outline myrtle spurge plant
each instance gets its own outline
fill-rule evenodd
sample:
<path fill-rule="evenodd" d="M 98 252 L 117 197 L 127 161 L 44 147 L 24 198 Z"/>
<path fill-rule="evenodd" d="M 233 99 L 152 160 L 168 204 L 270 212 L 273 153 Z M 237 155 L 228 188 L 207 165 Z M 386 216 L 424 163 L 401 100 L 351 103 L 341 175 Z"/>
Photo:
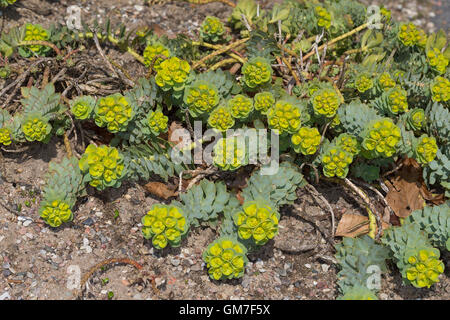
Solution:
<path fill-rule="evenodd" d="M 341 133 L 336 139 L 336 145 L 354 156 L 358 154 L 360 150 L 360 145 L 358 140 L 355 136 L 345 133 Z"/>
<path fill-rule="evenodd" d="M 293 134 L 300 128 L 301 124 L 301 112 L 300 107 L 288 101 L 280 100 L 275 103 L 275 105 L 267 111 L 267 116 L 269 127 L 274 130 L 278 130 L 279 134 L 289 133 Z"/>
<path fill-rule="evenodd" d="M 372 88 L 374 84 L 372 78 L 369 74 L 362 74 L 358 76 L 355 81 L 355 86 L 357 90 L 361 93 L 363 93 L 367 91 Z"/>
<path fill-rule="evenodd" d="M 322 160 L 323 172 L 326 177 L 334 177 L 345 178 L 347 175 L 349 170 L 349 166 L 352 162 L 353 158 L 352 154 L 346 151 L 343 148 L 335 146 L 337 147 L 330 147 L 322 156 Z"/>
<path fill-rule="evenodd" d="M 229 100 L 228 102 L 228 106 L 231 111 L 232 116 L 237 119 L 243 119 L 247 118 L 252 111 L 253 109 L 253 103 L 252 99 L 243 95 L 236 95 L 236 96 Z"/>
<path fill-rule="evenodd" d="M 329 12 L 324 8 L 320 6 L 318 6 L 315 8 L 315 12 L 317 19 L 317 25 L 326 29 L 328 29 L 331 25 L 331 16 Z"/>
<path fill-rule="evenodd" d="M 162 111 L 157 110 L 155 111 L 150 111 L 150 112 L 147 118 L 147 122 L 149 126 L 152 133 L 157 136 L 162 133 L 167 131 L 168 129 L 168 117 L 163 114 Z"/>
<path fill-rule="evenodd" d="M 25 33 L 24 40 L 27 41 L 48 41 L 50 37 L 49 32 L 46 30 L 40 25 L 26 24 L 25 29 Z M 43 45 L 35 44 L 28 46 L 29 50 L 31 50 L 34 54 L 38 55 L 42 55 L 49 51 L 49 48 Z"/>
<path fill-rule="evenodd" d="M 450 98 L 450 81 L 446 78 L 439 76 L 434 79 L 430 86 L 432 96 L 432 100 L 436 102 L 447 102 Z"/>
<path fill-rule="evenodd" d="M 398 34 L 398 38 L 403 45 L 408 46 L 412 46 L 417 45 L 422 47 L 425 46 L 427 39 L 426 35 L 422 29 L 418 28 L 413 24 L 411 23 L 406 23 L 408 24 L 404 24 L 400 25 Z"/>
<path fill-rule="evenodd" d="M 242 79 L 246 86 L 253 89 L 260 86 L 270 83 L 272 78 L 272 68 L 268 60 L 262 57 L 254 57 L 247 62 L 242 68 L 243 79 Z"/>
<path fill-rule="evenodd" d="M 37 115 L 29 115 L 23 123 L 21 127 L 23 133 L 26 139 L 31 142 L 34 141 L 38 141 L 42 142 L 48 139 L 51 131 L 51 126 L 46 119 Z"/>
<path fill-rule="evenodd" d="M 388 91 L 387 95 L 388 97 L 389 111 L 395 114 L 396 114 L 408 111 L 407 92 L 398 86 Z"/>
<path fill-rule="evenodd" d="M 238 278 L 242 277 L 245 271 L 245 267 L 248 262 L 248 259 L 246 255 L 247 251 L 245 247 L 235 239 L 228 237 L 222 237 L 210 244 L 203 254 L 203 259 L 207 266 L 209 275 L 211 279 L 218 280 Z"/>
<path fill-rule="evenodd" d="M 151 67 L 153 64 L 153 69 L 157 71 L 161 70 L 160 65 L 164 58 L 169 58 L 170 54 L 170 51 L 163 44 L 159 43 L 155 43 L 153 44 L 149 44 L 145 49 L 143 53 L 144 60 L 145 64 L 147 67 Z"/>
<path fill-rule="evenodd" d="M 440 74 L 444 74 L 449 63 L 449 59 L 445 57 L 443 53 L 437 48 L 432 48 L 427 52 L 427 56 L 430 66 L 434 69 Z"/>
<path fill-rule="evenodd" d="M 257 93 L 254 97 L 254 107 L 255 109 L 263 114 L 266 114 L 269 109 L 273 106 L 275 102 L 275 98 L 271 92 L 259 92 L 261 93 Z"/>
<path fill-rule="evenodd" d="M 242 205 L 242 209 L 238 210 L 233 216 L 235 225 L 238 227 L 238 236 L 244 240 L 249 240 L 253 242 L 257 245 L 263 245 L 269 240 L 274 238 L 278 231 L 278 224 L 280 216 L 278 212 L 263 200 L 259 200 L 255 201 L 250 201 L 246 202 Z"/>
<path fill-rule="evenodd" d="M 172 247 L 176 247 L 180 246 L 182 237 L 186 235 L 189 229 L 189 225 L 187 217 L 181 208 L 173 205 L 154 204 L 152 207 L 142 219 L 142 231 L 144 238 L 151 239 L 154 247 L 158 249 L 164 249 L 168 244 Z"/>
<path fill-rule="evenodd" d="M 442 266 L 437 249 L 446 250 L 450 247 L 448 205 L 433 206 L 411 214 L 400 227 L 378 228 L 381 206 L 388 206 L 366 193 L 369 183 L 378 189 L 385 176 L 395 182 L 407 163 L 418 164 L 413 180 L 422 172 L 421 187 L 433 193 L 433 203 L 448 199 L 450 195 L 449 49 L 447 36 L 443 30 L 428 34 L 411 23 L 398 23 L 392 19 L 388 10 L 381 8 L 380 25 L 373 28 L 369 10 L 355 0 L 297 1 L 288 0 L 263 9 L 253 0 L 237 0 L 229 18 L 230 33 L 218 19 L 209 16 L 195 32 L 170 38 L 153 34 L 150 29 L 129 32 L 125 26 L 114 26 L 108 19 L 104 26 L 84 24 L 78 31 L 56 24 L 46 29 L 29 23 L 6 30 L 0 36 L 0 77 L 7 77 L 0 94 L 3 105 L 0 109 L 0 143 L 3 152 L 20 152 L 38 141 L 64 147 L 68 156 L 61 163 L 51 162 L 40 202 L 40 216 L 50 226 L 57 228 L 77 214 L 76 201 L 87 194 L 118 186 L 125 180 L 147 182 L 159 177 L 165 182 L 179 184 L 172 203 L 153 208 L 143 220 L 143 233 L 158 248 L 178 246 L 189 227 L 213 227 L 221 237 L 205 251 L 205 260 L 211 278 L 223 280 L 243 276 L 247 254 L 276 236 L 277 224 L 282 208 L 298 202 L 299 188 L 323 180 L 361 189 L 354 194 L 367 196 L 369 235 L 383 244 L 361 237 L 342 241 L 344 248 L 339 248 L 339 289 L 343 299 L 375 298 L 376 290 L 367 287 L 367 265 L 376 263 L 384 271 L 384 260 L 392 256 L 406 283 L 426 288 L 441 278 Z M 98 58 L 98 67 L 83 63 L 87 52 L 101 52 L 97 46 L 114 46 L 145 66 L 130 73 L 118 63 Z M 248 132 L 269 130 L 268 141 L 251 142 Z M 180 143 L 171 135 L 180 127 L 195 134 Z M 197 148 L 213 152 L 201 163 L 191 157 Z M 255 163 L 250 147 L 257 147 L 261 157 Z M 111 70 L 111 77 L 98 77 L 97 70 Z M 241 174 L 247 183 L 233 183 L 235 174 Z M 252 203 L 263 213 L 252 217 Z M 187 157 L 180 162 L 174 156 L 179 153 Z M 80 157 L 86 141 L 92 142 Z M 202 135 L 198 135 L 199 122 L 203 124 Z M 174 221 L 186 223 L 178 228 Z"/>
<path fill-rule="evenodd" d="M 418 288 L 428 287 L 439 281 L 439 275 L 443 273 L 444 269 L 444 265 L 440 259 L 440 251 L 432 247 L 425 231 L 421 230 L 420 225 L 413 223 L 407 223 L 400 227 L 388 229 L 385 235 L 382 239 L 383 243 L 390 247 L 393 253 L 395 261 L 403 277 L 404 281 Z"/>
<path fill-rule="evenodd" d="M 15 0 L 0 0 L 0 7 L 6 7 L 15 3 L 17 1 Z"/>
<path fill-rule="evenodd" d="M 221 138 L 214 147 L 213 152 L 214 150 L 213 164 L 223 170 L 235 170 L 242 166 L 247 164 L 248 160 L 247 155 L 245 151 L 246 149 L 245 145 L 242 145 L 239 143 L 240 137 L 231 136 L 226 138 Z M 241 141 L 245 143 L 244 139 Z"/>
<path fill-rule="evenodd" d="M 419 139 L 417 145 L 415 149 L 415 157 L 418 162 L 422 164 L 425 164 L 430 162 L 434 160 L 436 156 L 438 148 L 437 145 L 436 140 L 434 137 L 430 137 L 427 135 L 422 135 Z"/>
<path fill-rule="evenodd" d="M 312 103 L 315 115 L 322 117 L 331 118 L 335 116 L 340 104 L 340 100 L 335 90 L 331 89 L 323 89 L 321 90 L 317 90 L 312 97 Z"/>
<path fill-rule="evenodd" d="M 11 136 L 11 130 L 5 127 L 4 128 L 0 128 L 0 143 L 4 145 L 5 146 L 9 145 L 12 143 Z"/>
<path fill-rule="evenodd" d="M 125 131 L 127 127 L 128 123 L 134 115 L 133 109 L 128 99 L 119 93 L 117 93 L 107 97 L 101 98 L 96 106 L 94 111 L 95 115 L 95 123 L 100 127 L 106 127 L 110 132 L 115 133 L 121 131 Z"/>
<path fill-rule="evenodd" d="M 399 143 L 401 139 L 401 133 L 400 128 L 395 125 L 390 118 L 384 118 L 384 119 L 373 121 L 368 127 L 363 135 L 363 140 L 361 145 L 364 151 L 366 156 L 373 157 L 390 157 L 394 155 L 397 150 L 396 148 Z"/>
<path fill-rule="evenodd" d="M 338 296 L 338 300 L 378 300 L 378 297 L 371 291 L 366 287 L 364 286 L 359 286 L 351 289 L 346 292 L 343 296 L 339 297 Z"/>
<path fill-rule="evenodd" d="M 79 167 L 85 175 L 85 182 L 89 182 L 89 184 L 99 190 L 103 190 L 107 187 L 120 187 L 122 178 L 124 178 L 125 173 L 125 169 L 123 161 L 123 157 L 116 148 L 104 145 L 97 147 L 91 143 L 85 151 L 79 162 Z"/>
<path fill-rule="evenodd" d="M 203 22 L 200 28 L 200 34 L 201 38 L 205 41 L 214 43 L 219 42 L 222 40 L 225 32 L 225 29 L 223 23 L 216 17 L 211 16 L 207 16 Z"/>
<path fill-rule="evenodd" d="M 159 68 L 155 77 L 156 84 L 164 91 L 173 91 L 174 98 L 179 98 L 182 94 L 185 87 L 186 82 L 190 73 L 191 68 L 188 62 L 177 57 L 172 57 L 167 59 L 160 63 Z"/>
<path fill-rule="evenodd" d="M 300 153 L 304 155 L 312 155 L 316 153 L 321 141 L 321 135 L 317 129 L 318 128 L 301 127 L 298 132 L 294 133 L 291 138 L 291 141 L 293 145 L 295 152 Z"/>
<path fill-rule="evenodd" d="M 214 109 L 210 114 L 210 115 L 208 119 L 208 123 L 211 127 L 216 129 L 222 132 L 224 132 L 234 126 L 235 122 L 230 109 L 226 106 L 220 105 Z"/>
<path fill-rule="evenodd" d="M 386 73 L 381 74 L 378 79 L 379 85 L 380 85 L 382 89 L 387 90 L 396 86 L 396 84 L 395 80 L 391 77 L 389 73 L 385 72 Z"/>
<path fill-rule="evenodd" d="M 188 86 L 187 87 L 184 94 L 184 102 L 188 107 L 189 111 L 192 116 L 196 117 L 209 112 L 216 107 L 220 100 L 218 90 L 214 85 L 209 83 L 205 81 L 200 80 L 193 83 Z"/>
<path fill-rule="evenodd" d="M 90 96 L 82 96 L 84 97 L 79 97 L 70 102 L 70 109 L 75 118 L 80 120 L 84 120 L 90 118 L 94 109 L 95 105 L 96 102 L 94 98 Z"/>

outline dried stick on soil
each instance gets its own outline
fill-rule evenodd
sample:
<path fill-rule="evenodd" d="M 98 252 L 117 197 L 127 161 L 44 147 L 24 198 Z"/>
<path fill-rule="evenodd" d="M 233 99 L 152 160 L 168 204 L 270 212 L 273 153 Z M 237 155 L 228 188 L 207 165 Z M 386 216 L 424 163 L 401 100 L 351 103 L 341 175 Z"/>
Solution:
<path fill-rule="evenodd" d="M 362 181 L 358 181 L 352 180 L 352 181 L 365 187 L 374 192 L 383 203 L 388 209 L 392 215 L 396 215 L 395 214 L 393 210 L 390 206 L 381 192 L 374 187 L 367 183 Z"/>
<path fill-rule="evenodd" d="M 334 238 L 335 234 L 335 215 L 333 210 L 330 204 L 325 198 L 322 194 L 320 194 L 314 186 L 310 184 L 308 184 L 305 186 L 307 190 L 308 191 L 314 196 L 319 198 L 327 207 L 331 214 L 332 229 L 331 236 L 332 237 Z"/>
<path fill-rule="evenodd" d="M 248 41 L 251 38 L 246 38 L 239 40 L 223 47 L 219 49 L 204 57 L 198 61 L 193 64 L 192 69 L 196 69 L 197 68 L 213 57 L 224 53 Z"/>
<path fill-rule="evenodd" d="M 89 269 L 87 273 L 82 277 L 79 290 L 76 295 L 77 298 L 81 298 L 83 290 L 85 285 L 89 279 L 96 271 L 102 267 L 107 265 L 116 263 L 127 264 L 133 265 L 134 267 L 140 271 L 141 271 L 143 267 L 137 262 L 131 259 L 127 258 L 113 258 L 111 259 L 107 259 L 100 262 L 95 265 Z"/>

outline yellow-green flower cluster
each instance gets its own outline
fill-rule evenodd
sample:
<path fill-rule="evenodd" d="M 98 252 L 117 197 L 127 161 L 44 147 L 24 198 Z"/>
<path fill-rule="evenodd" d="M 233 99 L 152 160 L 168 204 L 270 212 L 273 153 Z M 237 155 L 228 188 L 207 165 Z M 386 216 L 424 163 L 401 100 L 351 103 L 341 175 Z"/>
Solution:
<path fill-rule="evenodd" d="M 292 134 L 298 131 L 301 125 L 301 112 L 299 107 L 287 101 L 279 100 L 267 113 L 268 123 L 271 129 L 278 130 L 280 135 L 284 133 L 290 133 Z"/>
<path fill-rule="evenodd" d="M 360 149 L 360 145 L 358 141 L 355 136 L 345 133 L 341 133 L 336 139 L 336 145 L 340 147 L 344 150 L 350 153 L 354 156 L 359 153 Z"/>
<path fill-rule="evenodd" d="M 424 110 L 420 108 L 416 108 L 411 110 L 408 114 L 407 120 L 407 124 L 409 128 L 415 131 L 421 130 L 424 126 L 426 119 Z"/>
<path fill-rule="evenodd" d="M 181 243 L 181 239 L 188 231 L 189 227 L 187 218 L 182 209 L 174 205 L 155 204 L 152 207 L 142 219 L 142 232 L 145 239 L 152 239 L 153 246 L 158 249 L 163 249 L 169 244 L 173 247 L 178 247 Z"/>
<path fill-rule="evenodd" d="M 387 118 L 374 121 L 369 127 L 364 137 L 362 144 L 363 149 L 369 154 L 373 155 L 377 155 L 383 157 L 390 157 L 394 155 L 396 151 L 396 147 L 401 139 L 401 133 L 400 128 L 393 123 L 391 119 Z"/>
<path fill-rule="evenodd" d="M 130 120 L 133 118 L 134 114 L 132 107 L 127 98 L 118 93 L 102 98 L 101 98 L 95 108 L 95 123 L 100 127 L 106 126 L 109 132 L 115 133 L 121 131 L 125 131 Z"/>
<path fill-rule="evenodd" d="M 390 22 L 391 18 L 391 11 L 385 8 L 386 7 L 381 7 L 380 10 L 381 15 L 385 18 L 386 22 Z"/>
<path fill-rule="evenodd" d="M 246 250 L 244 246 L 234 239 L 226 237 L 222 237 L 211 243 L 203 254 L 203 259 L 207 266 L 209 275 L 211 279 L 218 280 L 237 278 L 242 277 L 245 271 L 245 266 L 248 262 L 246 255 Z"/>
<path fill-rule="evenodd" d="M 443 77 L 439 76 L 434 79 L 434 80 L 431 84 L 431 88 L 432 100 L 436 102 L 445 102 L 449 100 L 450 100 L 450 81 Z"/>
<path fill-rule="evenodd" d="M 228 101 L 228 107 L 230 108 L 232 116 L 235 118 L 239 119 L 243 119 L 247 118 L 253 109 L 253 103 L 252 99 L 243 95 L 239 94 L 234 97 Z"/>
<path fill-rule="evenodd" d="M 150 111 L 150 112 L 147 118 L 147 122 L 153 134 L 158 135 L 161 133 L 166 132 L 168 128 L 168 117 L 164 115 L 161 111 L 157 110 L 159 111 Z"/>
<path fill-rule="evenodd" d="M 44 29 L 41 25 L 26 24 L 25 29 L 25 34 L 24 41 L 48 41 L 49 39 L 49 35 L 48 31 Z M 42 45 L 30 45 L 28 46 L 27 46 L 31 51 L 37 54 L 41 54 L 46 47 Z"/>
<path fill-rule="evenodd" d="M 163 57 L 169 58 L 170 54 L 170 52 L 165 46 L 160 43 L 153 43 L 155 44 L 150 44 L 145 48 L 143 53 L 144 61 L 144 62 L 147 67 L 151 67 L 153 62 L 153 69 L 158 72 L 161 68 L 160 66 L 161 62 L 165 59 Z M 155 57 L 160 56 L 157 58 Z"/>
<path fill-rule="evenodd" d="M 241 239 L 246 240 L 250 239 L 255 242 L 256 245 L 264 245 L 278 233 L 278 224 L 280 216 L 278 212 L 262 200 L 258 201 L 248 201 L 243 204 L 242 209 L 236 212 L 233 216 L 234 222 L 238 229 L 238 234 Z"/>
<path fill-rule="evenodd" d="M 184 94 L 184 102 L 188 107 L 190 112 L 194 117 L 211 111 L 219 102 L 219 96 L 217 88 L 213 85 L 205 81 L 200 80 L 195 82 L 187 87 Z"/>
<path fill-rule="evenodd" d="M 105 145 L 97 147 L 91 143 L 86 149 L 85 152 L 79 161 L 79 167 L 84 174 L 88 175 L 89 184 L 99 190 L 103 190 L 107 187 L 120 187 L 121 181 L 125 174 L 123 157 L 115 147 L 109 147 Z"/>
<path fill-rule="evenodd" d="M 51 126 L 46 119 L 39 116 L 29 116 L 24 122 L 21 127 L 23 133 L 26 139 L 31 142 L 34 141 L 44 141 L 49 135 L 51 131 Z"/>
<path fill-rule="evenodd" d="M 406 271 L 406 278 L 410 281 L 413 286 L 420 288 L 426 287 L 429 288 L 433 283 L 440 282 L 438 278 L 440 274 L 444 272 L 444 265 L 440 259 L 439 261 L 439 254 L 432 250 L 427 250 L 423 249 L 416 254 L 411 255 L 407 257 L 406 261 L 410 266 Z"/>
<path fill-rule="evenodd" d="M 389 91 L 388 94 L 389 108 L 392 113 L 395 114 L 408 111 L 407 92 L 403 89 L 401 87 L 397 86 Z"/>
<path fill-rule="evenodd" d="M 242 137 L 236 137 L 232 136 L 225 138 L 221 138 L 218 142 L 214 147 L 214 154 L 213 161 L 214 165 L 225 171 L 226 170 L 235 170 L 242 166 L 247 164 L 247 158 L 245 150 L 245 145 L 239 145 L 238 140 Z"/>
<path fill-rule="evenodd" d="M 419 139 L 418 143 L 415 149 L 415 157 L 418 162 L 422 164 L 425 164 L 430 162 L 434 160 L 436 156 L 438 148 L 437 145 L 436 140 L 434 137 L 430 137 L 426 135 L 422 135 Z"/>
<path fill-rule="evenodd" d="M 273 106 L 275 102 L 275 98 L 271 92 L 259 92 L 261 93 L 257 93 L 254 97 L 254 105 L 255 109 L 259 111 L 263 114 L 266 114 L 269 109 Z"/>
<path fill-rule="evenodd" d="M 254 57 L 244 64 L 243 68 L 242 66 L 243 82 L 250 88 L 255 88 L 265 84 L 270 83 L 272 76 L 272 68 L 269 61 L 267 59 L 260 57 Z"/>
<path fill-rule="evenodd" d="M 406 24 L 402 24 L 399 29 L 398 35 L 397 35 L 399 40 L 406 46 L 412 46 L 417 45 L 421 47 L 425 46 L 427 41 L 427 37 L 425 33 L 422 29 L 418 28 L 412 23 L 408 23 Z"/>
<path fill-rule="evenodd" d="M 370 290 L 367 287 L 357 286 L 350 289 L 342 296 L 337 299 L 340 300 L 378 300 L 377 296 Z"/>
<path fill-rule="evenodd" d="M 4 128 L 0 128 L 0 143 L 6 146 L 11 144 L 12 143 L 11 136 L 11 132 L 9 128 L 3 127 Z"/>
<path fill-rule="evenodd" d="M 41 206 L 40 211 L 40 216 L 46 223 L 52 227 L 59 227 L 62 223 L 71 221 L 73 218 L 73 214 L 70 206 L 66 201 L 62 200 L 54 200 L 52 201 L 47 201 Z"/>
<path fill-rule="evenodd" d="M 328 29 L 331 25 L 331 14 L 324 8 L 320 6 L 318 6 L 315 8 L 315 12 L 317 19 L 318 19 L 317 24 L 319 27 L 323 27 L 326 29 Z"/>
<path fill-rule="evenodd" d="M 293 145 L 295 152 L 300 153 L 304 155 L 310 155 L 315 154 L 320 144 L 321 136 L 317 128 L 301 127 L 298 132 L 294 133 L 291 138 L 291 141 Z"/>
<path fill-rule="evenodd" d="M 6 6 L 11 5 L 15 3 L 17 1 L 15 0 L 0 0 L 0 7 L 8 7 Z"/>
<path fill-rule="evenodd" d="M 334 146 L 336 147 L 331 147 L 323 154 L 322 159 L 323 172 L 326 177 L 333 177 L 335 176 L 341 178 L 345 178 L 347 175 L 349 170 L 349 166 L 352 162 L 353 158 L 352 154 L 344 150 L 340 147 Z"/>
<path fill-rule="evenodd" d="M 87 97 L 79 97 L 74 100 L 70 102 L 70 108 L 72 113 L 75 117 L 77 119 L 83 120 L 89 118 L 95 106 L 95 99 L 89 96 L 85 96 Z"/>
<path fill-rule="evenodd" d="M 216 129 L 222 132 L 224 132 L 234 126 L 235 122 L 235 121 L 228 107 L 219 105 L 219 106 L 214 109 L 211 113 L 208 119 L 208 123 L 211 127 Z"/>
<path fill-rule="evenodd" d="M 367 74 L 363 73 L 358 76 L 355 81 L 355 86 L 357 90 L 361 93 L 363 93 L 372 88 L 373 86 L 373 81 L 369 74 Z"/>
<path fill-rule="evenodd" d="M 430 66 L 434 69 L 440 74 L 444 74 L 449 63 L 449 61 L 439 49 L 435 48 L 433 48 L 427 52 L 427 56 Z"/>
<path fill-rule="evenodd" d="M 188 78 L 191 68 L 188 62 L 177 57 L 172 57 L 165 60 L 160 63 L 159 68 L 155 77 L 156 84 L 164 91 L 174 90 L 176 92 L 182 91 Z"/>
<path fill-rule="evenodd" d="M 381 74 L 378 80 L 379 83 L 382 89 L 386 90 L 392 88 L 396 87 L 396 83 L 394 79 L 392 79 L 389 73 L 385 72 L 386 73 Z"/>
<path fill-rule="evenodd" d="M 205 41 L 214 43 L 219 41 L 222 40 L 222 37 L 225 32 L 225 29 L 223 23 L 216 17 L 211 16 L 207 16 L 203 22 L 201 26 L 200 33 L 201 38 Z"/>
<path fill-rule="evenodd" d="M 335 116 L 340 104 L 340 100 L 335 90 L 331 89 L 323 89 L 315 92 L 312 98 L 312 102 L 314 113 L 318 116 L 324 116 L 328 118 L 331 118 Z"/>

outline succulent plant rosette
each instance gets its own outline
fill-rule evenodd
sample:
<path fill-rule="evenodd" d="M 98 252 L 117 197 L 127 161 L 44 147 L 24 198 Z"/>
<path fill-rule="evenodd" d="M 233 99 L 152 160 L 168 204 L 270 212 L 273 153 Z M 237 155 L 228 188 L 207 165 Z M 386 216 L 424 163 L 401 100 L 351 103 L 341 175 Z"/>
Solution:
<path fill-rule="evenodd" d="M 238 278 L 242 277 L 245 271 L 245 267 L 248 262 L 248 259 L 246 255 L 247 249 L 235 239 L 228 237 L 221 237 L 210 244 L 203 253 L 203 259 L 208 269 L 208 273 L 211 279 L 218 280 Z"/>
<path fill-rule="evenodd" d="M 213 164 L 222 170 L 227 171 L 232 171 L 237 169 L 247 164 L 248 162 L 248 158 L 246 142 L 242 137 L 231 136 L 226 138 L 220 138 L 213 150 Z"/>
<path fill-rule="evenodd" d="M 224 39 L 223 38 L 225 32 L 225 28 L 223 24 L 219 18 L 211 16 L 207 16 L 204 20 L 200 28 L 200 35 L 203 40 L 209 42 L 215 43 L 219 42 Z"/>
<path fill-rule="evenodd" d="M 188 62 L 177 57 L 172 57 L 163 61 L 159 65 L 159 69 L 155 77 L 156 84 L 164 91 L 171 91 L 174 98 L 178 99 L 182 96 L 184 88 L 191 70 L 191 68 Z"/>
<path fill-rule="evenodd" d="M 184 102 L 187 106 L 190 113 L 193 117 L 197 117 L 210 112 L 216 107 L 220 99 L 219 95 L 218 90 L 214 85 L 202 80 L 198 80 L 191 84 L 186 87 L 184 94 Z"/>
<path fill-rule="evenodd" d="M 119 152 L 117 148 L 111 147 L 104 145 L 98 147 L 92 144 L 90 144 L 86 149 L 83 155 L 79 161 L 79 167 L 85 175 L 84 181 L 89 183 L 92 186 L 99 190 L 103 190 L 107 187 L 120 187 L 122 179 L 124 178 L 126 173 L 123 155 Z"/>
<path fill-rule="evenodd" d="M 271 82 L 272 78 L 272 74 L 273 70 L 268 60 L 262 57 L 254 57 L 247 62 L 242 68 L 243 79 L 242 79 L 244 84 L 251 89 L 254 89 L 258 87 L 262 86 Z"/>
<path fill-rule="evenodd" d="M 153 67 L 154 71 L 158 71 L 161 69 L 160 65 L 163 60 L 170 57 L 170 52 L 163 44 L 159 43 L 156 43 L 152 44 L 148 44 L 143 53 L 144 61 L 145 65 L 148 67 Z"/>
<path fill-rule="evenodd" d="M 176 247 L 180 246 L 182 237 L 186 235 L 189 229 L 189 225 L 188 218 L 180 207 L 173 205 L 154 204 L 152 207 L 142 219 L 142 233 L 145 239 L 151 239 L 154 247 L 158 249 L 163 249 L 169 245 L 172 247 Z"/>
<path fill-rule="evenodd" d="M 106 127 L 110 132 L 115 133 L 121 131 L 125 131 L 130 120 L 133 118 L 134 114 L 133 108 L 128 99 L 128 98 L 123 96 L 119 93 L 99 99 L 96 105 L 94 111 L 95 115 L 94 119 L 96 124 L 100 127 Z"/>
<path fill-rule="evenodd" d="M 77 98 L 70 102 L 70 108 L 71 112 L 74 116 L 76 119 L 83 120 L 90 118 L 94 109 L 96 104 L 96 100 L 93 97 L 89 96 L 80 96 L 82 97 L 77 97 Z M 103 104 L 106 104 L 104 100 Z"/>

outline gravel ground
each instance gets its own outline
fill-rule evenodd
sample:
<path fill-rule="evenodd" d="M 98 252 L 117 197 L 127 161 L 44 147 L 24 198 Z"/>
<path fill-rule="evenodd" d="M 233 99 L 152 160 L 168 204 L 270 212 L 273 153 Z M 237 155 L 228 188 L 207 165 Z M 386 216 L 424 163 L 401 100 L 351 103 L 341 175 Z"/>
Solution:
<path fill-rule="evenodd" d="M 75 299 L 77 294 L 69 287 L 73 269 L 85 274 L 94 265 L 105 259 L 126 257 L 134 260 L 143 266 L 141 273 L 131 265 L 116 264 L 100 269 L 90 277 L 83 299 L 107 299 L 109 291 L 114 293 L 114 299 L 334 299 L 338 295 L 335 285 L 337 268 L 334 263 L 332 247 L 324 240 L 332 228 L 328 211 L 319 207 L 314 199 L 303 190 L 298 190 L 298 212 L 285 207 L 280 224 L 280 234 L 259 252 L 250 255 L 250 261 L 245 276 L 238 280 L 222 282 L 210 281 L 201 258 L 202 251 L 216 236 L 216 229 L 198 228 L 191 231 L 180 248 L 157 252 L 140 234 L 140 219 L 157 199 L 152 198 L 139 184 L 127 184 L 116 190 L 109 190 L 101 194 L 91 193 L 76 208 L 74 221 L 58 229 L 48 228 L 40 219 L 37 211 L 45 173 L 51 160 L 59 160 L 64 154 L 64 145 L 56 137 L 46 146 L 33 145 L 25 154 L 1 153 L 0 166 L 0 200 L 9 204 L 7 209 L 0 205 L 0 300 L 13 299 Z M 133 26 L 154 23 L 171 35 L 180 32 L 193 34 L 206 15 L 215 15 L 224 18 L 231 10 L 219 2 L 197 7 L 184 3 L 172 3 L 144 8 L 139 1 L 116 0 L 60 1 L 58 7 L 50 1 L 28 0 L 24 6 L 17 7 L 6 15 L 6 28 L 26 21 L 39 22 L 46 26 L 64 16 L 67 6 L 74 4 L 83 5 L 85 18 L 101 20 L 108 16 L 114 21 L 125 21 Z M 449 260 L 446 255 L 447 270 L 440 283 L 430 289 L 417 289 L 403 286 L 397 270 L 391 265 L 392 273 L 383 277 L 380 297 L 385 300 L 400 299 L 450 299 Z M 363 213 L 363 209 L 340 188 L 326 185 L 319 189 L 332 205 L 338 220 L 343 213 Z M 404 1 L 409 5 L 415 3 L 417 12 L 423 12 L 417 1 Z M 423 18 L 426 27 L 428 19 Z M 437 10 L 435 18 L 440 17 Z"/>

